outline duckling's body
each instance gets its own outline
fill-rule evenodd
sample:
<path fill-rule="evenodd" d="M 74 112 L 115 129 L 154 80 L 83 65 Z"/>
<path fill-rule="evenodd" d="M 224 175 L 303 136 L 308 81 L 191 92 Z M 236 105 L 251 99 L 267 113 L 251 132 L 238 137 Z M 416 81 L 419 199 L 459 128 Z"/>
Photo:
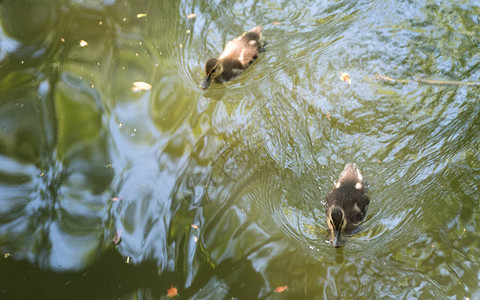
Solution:
<path fill-rule="evenodd" d="M 341 233 L 350 233 L 362 223 L 365 217 L 370 200 L 366 193 L 367 191 L 362 175 L 356 164 L 347 164 L 331 192 L 326 196 L 326 217 L 327 223 L 332 239 L 333 244 L 336 248 L 341 246 L 340 239 Z"/>
<path fill-rule="evenodd" d="M 261 51 L 263 45 L 262 34 L 262 26 L 255 26 L 252 30 L 245 33 L 241 36 L 234 39 L 226 44 L 225 48 L 218 58 L 212 58 L 207 61 L 205 68 L 206 76 L 202 85 L 202 89 L 206 90 L 209 86 L 212 80 L 214 80 L 219 83 L 230 80 L 241 73 L 248 68 L 258 56 Z"/>

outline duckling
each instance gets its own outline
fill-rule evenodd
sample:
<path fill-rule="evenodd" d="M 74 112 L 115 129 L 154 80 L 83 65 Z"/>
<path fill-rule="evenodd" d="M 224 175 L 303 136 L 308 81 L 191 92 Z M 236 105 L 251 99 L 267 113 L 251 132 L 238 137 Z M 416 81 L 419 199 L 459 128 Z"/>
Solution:
<path fill-rule="evenodd" d="M 326 220 L 333 244 L 337 248 L 341 246 L 340 238 L 342 233 L 350 233 L 361 224 L 365 217 L 370 200 L 368 195 L 366 194 L 367 190 L 361 173 L 356 164 L 347 164 L 333 188 L 326 198 Z"/>
<path fill-rule="evenodd" d="M 236 38 L 226 44 L 225 48 L 218 58 L 212 58 L 207 61 L 205 67 L 206 76 L 203 82 L 202 87 L 203 90 L 207 89 L 213 79 L 219 83 L 230 80 L 241 73 L 257 59 L 258 55 L 263 49 L 262 26 L 256 26 L 251 30 Z"/>

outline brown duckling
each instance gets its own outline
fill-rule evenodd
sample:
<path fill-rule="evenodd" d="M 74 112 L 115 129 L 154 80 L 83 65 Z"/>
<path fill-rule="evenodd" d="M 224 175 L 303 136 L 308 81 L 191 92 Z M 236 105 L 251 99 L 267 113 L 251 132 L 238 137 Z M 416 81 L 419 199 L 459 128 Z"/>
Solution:
<path fill-rule="evenodd" d="M 236 38 L 226 44 L 225 48 L 218 58 L 212 58 L 207 61 L 205 67 L 206 76 L 203 82 L 202 87 L 203 91 L 208 88 L 212 80 L 214 80 L 219 83 L 230 80 L 244 71 L 258 56 L 262 49 L 263 43 L 261 26 L 256 26 L 251 30 Z"/>
<path fill-rule="evenodd" d="M 341 246 L 340 238 L 342 233 L 350 233 L 361 224 L 365 217 L 370 200 L 366 193 L 367 191 L 362 175 L 356 164 L 347 164 L 333 188 L 326 198 L 326 218 L 333 245 L 337 248 Z"/>

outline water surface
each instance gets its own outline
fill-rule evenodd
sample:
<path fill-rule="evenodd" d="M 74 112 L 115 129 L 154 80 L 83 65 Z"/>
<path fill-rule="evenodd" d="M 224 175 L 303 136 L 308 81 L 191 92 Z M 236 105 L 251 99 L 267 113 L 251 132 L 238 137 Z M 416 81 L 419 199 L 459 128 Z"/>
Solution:
<path fill-rule="evenodd" d="M 425 79 L 480 82 L 480 4 L 475 1 L 213 1 L 7 0 L 0 1 L 0 276 L 1 298 L 30 299 L 100 298 L 145 299 L 165 298 L 167 289 L 174 285 L 182 299 L 212 299 L 433 298 L 480 298 L 480 205 L 479 201 L 480 165 L 480 91 L 478 86 L 386 82 L 375 79 L 375 73 L 399 79 Z M 345 163 L 357 162 L 369 184 L 370 206 L 366 220 L 358 233 L 346 238 L 344 248 L 337 250 L 328 243 L 323 202 Z M 204 61 L 219 54 L 225 42 L 262 23 L 268 48 L 248 71 L 229 83 L 211 85 L 207 91 L 200 90 Z M 149 82 L 151 90 L 131 91 L 135 81 Z M 338 79 L 346 71 L 352 79 L 351 85 Z M 289 290 L 275 295 L 274 288 L 287 285 Z M 120 244 L 111 243 L 116 234 L 121 236 Z"/>

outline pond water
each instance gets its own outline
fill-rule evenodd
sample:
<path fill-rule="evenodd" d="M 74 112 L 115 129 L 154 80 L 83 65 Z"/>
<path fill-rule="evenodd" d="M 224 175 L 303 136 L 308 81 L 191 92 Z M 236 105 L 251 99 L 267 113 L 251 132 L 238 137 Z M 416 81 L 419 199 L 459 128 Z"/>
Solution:
<path fill-rule="evenodd" d="M 453 298 L 480 298 L 480 87 L 473 85 L 421 83 L 415 77 L 441 81 L 480 82 L 480 3 L 476 1 L 383 0 L 367 1 L 268 1 L 48 0 L 0 0 L 0 299 L 113 299 L 166 299 L 168 289 L 175 286 L 181 299 Z M 369 184 L 370 207 L 365 222 L 357 233 L 346 237 L 344 248 L 336 249 L 328 242 L 324 201 L 345 163 L 357 163 Z M 226 42 L 258 24 L 263 25 L 267 49 L 246 72 L 230 82 L 201 90 L 205 60 L 218 55 Z M 152 89 L 131 90 L 136 81 L 149 83 Z M 376 79 L 376 74 L 410 82 L 394 82 Z M 350 74 L 351 84 L 340 80 L 341 71 Z M 274 293 L 275 288 L 288 285 L 286 292 Z M 120 242 L 112 243 L 116 234 Z"/>

